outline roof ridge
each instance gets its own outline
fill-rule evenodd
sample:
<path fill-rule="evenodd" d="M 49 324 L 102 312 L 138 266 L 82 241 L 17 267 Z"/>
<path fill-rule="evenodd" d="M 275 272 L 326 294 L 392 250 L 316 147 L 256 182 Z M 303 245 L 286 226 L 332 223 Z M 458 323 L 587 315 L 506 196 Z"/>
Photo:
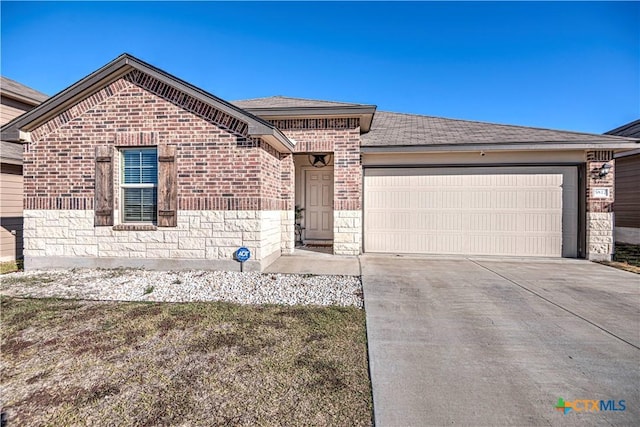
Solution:
<path fill-rule="evenodd" d="M 630 137 L 623 137 L 614 135 L 583 132 L 567 130 L 551 129 L 542 127 L 508 124 L 474 120 L 451 118 L 447 117 L 435 116 L 412 113 L 407 113 L 395 112 L 379 110 L 378 113 L 387 113 L 410 116 L 430 118 L 442 120 L 455 121 L 460 122 L 475 123 L 483 125 L 499 126 L 522 129 L 529 129 L 572 134 L 576 135 L 595 136 L 608 138 L 623 139 L 628 140 Z"/>
<path fill-rule="evenodd" d="M 285 99 L 301 100 L 308 101 L 323 102 L 339 104 L 352 105 L 363 105 L 363 104 L 348 102 L 331 100 L 312 98 L 294 97 L 281 95 L 277 95 L 273 97 L 277 97 Z"/>
<path fill-rule="evenodd" d="M 230 101 L 234 103 L 241 102 L 247 102 L 260 100 L 279 99 L 288 100 L 303 101 L 307 101 L 323 103 L 327 103 L 347 105 L 351 106 L 366 105 L 366 104 L 355 103 L 349 102 L 329 100 L 324 99 L 310 98 L 296 97 L 281 95 L 271 95 L 273 96 L 260 97 L 244 99 L 240 99 L 232 101 Z"/>

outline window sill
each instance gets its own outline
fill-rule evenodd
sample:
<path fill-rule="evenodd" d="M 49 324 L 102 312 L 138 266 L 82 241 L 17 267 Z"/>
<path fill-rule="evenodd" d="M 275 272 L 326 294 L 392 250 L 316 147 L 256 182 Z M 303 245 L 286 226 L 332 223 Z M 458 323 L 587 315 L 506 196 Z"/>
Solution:
<path fill-rule="evenodd" d="M 150 224 L 119 224 L 112 227 L 113 231 L 157 231 L 157 226 Z"/>

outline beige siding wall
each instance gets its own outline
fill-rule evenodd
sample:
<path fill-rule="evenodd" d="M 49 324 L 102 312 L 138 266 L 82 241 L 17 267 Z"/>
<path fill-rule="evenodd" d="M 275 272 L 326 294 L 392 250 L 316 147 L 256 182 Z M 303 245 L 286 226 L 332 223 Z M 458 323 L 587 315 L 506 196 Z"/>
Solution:
<path fill-rule="evenodd" d="M 16 117 L 33 108 L 32 106 L 29 106 L 10 99 L 5 98 L 3 97 L 0 106 L 0 126 L 12 120 Z"/>
<path fill-rule="evenodd" d="M 23 187 L 22 166 L 3 164 L 0 176 L 0 211 L 1 217 L 0 240 L 0 260 L 5 261 L 11 260 L 22 256 L 22 225 Z"/>
<path fill-rule="evenodd" d="M 10 261 L 22 257 L 23 247 L 23 185 L 22 166 L 18 165 L 2 163 L 1 167 L 0 188 L 0 215 L 1 219 L 0 238 L 0 261 Z M 35 107 L 3 96 L 0 99 L 0 124 L 1 126 Z M 16 162 L 13 158 L 7 162 Z"/>
<path fill-rule="evenodd" d="M 615 200 L 614 207 L 616 227 L 623 227 L 640 229 L 640 154 L 631 156 L 618 158 L 615 162 Z"/>
<path fill-rule="evenodd" d="M 585 151 L 529 152 L 499 151 L 499 152 L 486 151 L 484 156 L 479 152 L 442 153 L 364 153 L 362 162 L 364 166 L 382 165 L 386 166 L 397 165 L 453 165 L 457 164 L 490 165 L 499 163 L 503 164 L 542 163 L 580 163 L 586 160 Z"/>

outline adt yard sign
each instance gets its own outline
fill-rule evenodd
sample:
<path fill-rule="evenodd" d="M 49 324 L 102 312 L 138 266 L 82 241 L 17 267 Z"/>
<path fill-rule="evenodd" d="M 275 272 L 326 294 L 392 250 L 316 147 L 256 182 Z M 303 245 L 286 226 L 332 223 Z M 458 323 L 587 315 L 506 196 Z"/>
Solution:
<path fill-rule="evenodd" d="M 249 249 L 245 247 L 241 247 L 237 249 L 236 254 L 236 259 L 241 262 L 245 262 L 249 259 L 251 254 Z"/>
<path fill-rule="evenodd" d="M 241 247 L 236 250 L 235 255 L 236 259 L 240 262 L 240 271 L 243 272 L 243 263 L 249 259 L 251 254 L 249 249 L 245 247 Z"/>

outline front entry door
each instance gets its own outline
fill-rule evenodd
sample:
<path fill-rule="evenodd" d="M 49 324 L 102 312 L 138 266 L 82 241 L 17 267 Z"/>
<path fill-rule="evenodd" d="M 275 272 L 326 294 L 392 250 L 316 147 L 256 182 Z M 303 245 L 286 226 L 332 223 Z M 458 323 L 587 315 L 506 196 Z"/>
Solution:
<path fill-rule="evenodd" d="M 305 173 L 305 210 L 304 214 L 305 222 L 305 238 L 309 240 L 333 240 L 333 170 L 328 168 L 323 168 L 316 170 L 307 170 Z"/>

